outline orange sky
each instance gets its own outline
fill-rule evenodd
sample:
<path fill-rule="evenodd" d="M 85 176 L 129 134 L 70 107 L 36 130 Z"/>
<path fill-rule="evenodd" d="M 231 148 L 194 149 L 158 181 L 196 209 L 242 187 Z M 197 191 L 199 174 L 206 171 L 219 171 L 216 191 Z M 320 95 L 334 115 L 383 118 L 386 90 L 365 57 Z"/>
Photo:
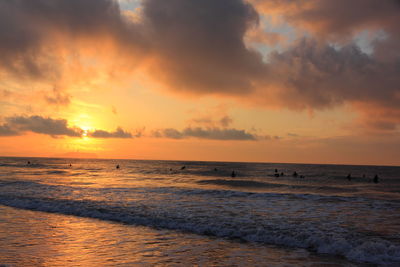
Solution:
<path fill-rule="evenodd" d="M 59 0 L 36 3 L 27 0 L 0 2 L 0 156 L 86 157 L 151 159 L 364 164 L 400 165 L 400 29 L 399 6 L 395 1 L 355 0 L 320 1 L 212 0 L 120 0 Z"/>

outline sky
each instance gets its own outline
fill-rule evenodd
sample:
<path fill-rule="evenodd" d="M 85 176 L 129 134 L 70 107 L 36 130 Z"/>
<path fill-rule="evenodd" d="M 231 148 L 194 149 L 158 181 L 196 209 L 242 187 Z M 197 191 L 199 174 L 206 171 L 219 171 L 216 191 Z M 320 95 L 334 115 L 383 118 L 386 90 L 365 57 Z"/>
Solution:
<path fill-rule="evenodd" d="M 182 160 L 312 163 L 347 164 L 400 165 L 400 26 L 400 2 L 396 0 L 201 0 L 37 0 L 0 0 L 0 156 L 116 158 Z"/>

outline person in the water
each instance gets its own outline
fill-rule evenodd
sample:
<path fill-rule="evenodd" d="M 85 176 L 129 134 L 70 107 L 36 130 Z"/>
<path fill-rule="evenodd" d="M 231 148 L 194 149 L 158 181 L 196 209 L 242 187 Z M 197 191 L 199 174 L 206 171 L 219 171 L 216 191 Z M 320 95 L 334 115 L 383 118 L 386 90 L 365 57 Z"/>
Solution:
<path fill-rule="evenodd" d="M 236 177 L 236 175 L 235 171 L 232 171 L 231 176 L 232 177 Z"/>
<path fill-rule="evenodd" d="M 292 176 L 294 177 L 297 177 L 298 175 L 296 171 L 295 170 Z"/>
<path fill-rule="evenodd" d="M 350 182 L 352 178 L 350 172 L 347 177 L 347 178 Z"/>
<path fill-rule="evenodd" d="M 379 181 L 379 179 L 378 175 L 375 175 L 374 179 L 373 177 L 373 182 L 376 183 L 380 182 Z"/>
<path fill-rule="evenodd" d="M 183 166 L 182 165 L 181 170 L 183 170 L 187 167 L 185 166 Z"/>
<path fill-rule="evenodd" d="M 118 163 L 116 166 L 116 169 L 120 169 L 120 165 Z"/>

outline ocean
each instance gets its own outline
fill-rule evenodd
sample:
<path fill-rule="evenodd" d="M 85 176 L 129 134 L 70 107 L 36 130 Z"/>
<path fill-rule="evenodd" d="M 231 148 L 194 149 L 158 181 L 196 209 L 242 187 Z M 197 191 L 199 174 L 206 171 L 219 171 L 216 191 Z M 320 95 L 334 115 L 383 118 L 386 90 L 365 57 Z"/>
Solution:
<path fill-rule="evenodd" d="M 41 158 L 12 158 L 2 157 L 0 161 L 0 265 L 11 266 L 256 266 L 400 266 L 400 167 L 258 163 L 81 159 Z"/>

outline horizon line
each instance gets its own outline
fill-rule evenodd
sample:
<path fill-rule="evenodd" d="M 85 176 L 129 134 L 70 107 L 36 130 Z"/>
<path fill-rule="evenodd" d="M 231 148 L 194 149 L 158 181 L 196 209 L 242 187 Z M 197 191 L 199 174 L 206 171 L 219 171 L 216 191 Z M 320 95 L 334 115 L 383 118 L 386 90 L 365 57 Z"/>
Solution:
<path fill-rule="evenodd" d="M 212 160 L 193 160 L 171 159 L 149 159 L 127 158 L 106 158 L 84 157 L 67 157 L 55 156 L 51 157 L 47 156 L 8 156 L 0 155 L 0 158 L 31 158 L 54 159 L 75 159 L 80 160 L 78 159 L 95 160 L 123 160 L 146 161 L 165 161 L 188 162 L 208 162 L 231 163 L 243 163 L 266 164 L 288 164 L 311 165 L 332 165 L 355 166 L 365 166 L 388 167 L 400 167 L 400 165 L 388 165 L 366 164 L 360 164 L 338 163 L 307 163 L 301 162 L 303 163 L 297 162 L 273 162 L 251 161 L 234 161 Z"/>

